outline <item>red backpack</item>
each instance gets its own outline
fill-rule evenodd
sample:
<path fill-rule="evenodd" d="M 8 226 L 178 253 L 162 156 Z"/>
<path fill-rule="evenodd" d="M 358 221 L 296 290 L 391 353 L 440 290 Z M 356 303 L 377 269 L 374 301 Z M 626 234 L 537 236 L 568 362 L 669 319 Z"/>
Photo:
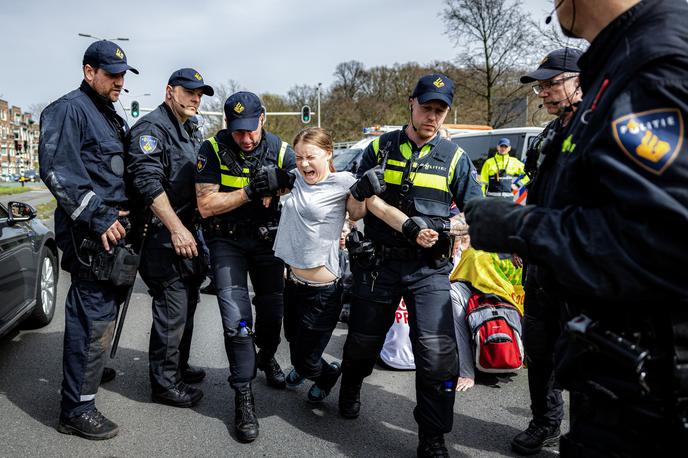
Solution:
<path fill-rule="evenodd" d="M 524 359 L 524 353 L 521 336 L 522 332 L 520 313 L 516 307 L 504 301 L 496 295 L 489 294 L 473 293 L 468 302 L 466 313 L 466 320 L 472 335 L 475 354 L 475 361 L 477 369 L 484 372 L 495 373 L 511 372 L 522 367 Z"/>

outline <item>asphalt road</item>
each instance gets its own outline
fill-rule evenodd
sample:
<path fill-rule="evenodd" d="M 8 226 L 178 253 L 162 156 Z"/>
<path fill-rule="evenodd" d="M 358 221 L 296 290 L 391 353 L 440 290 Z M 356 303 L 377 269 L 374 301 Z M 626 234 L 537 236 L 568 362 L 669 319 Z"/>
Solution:
<path fill-rule="evenodd" d="M 233 433 L 233 395 L 227 383 L 228 369 L 223 343 L 220 318 L 215 297 L 204 295 L 197 311 L 191 363 L 205 368 L 209 376 L 198 386 L 206 393 L 204 399 L 192 409 L 180 409 L 151 403 L 148 378 L 147 355 L 150 324 L 150 299 L 140 279 L 136 284 L 117 358 L 107 363 L 118 371 L 117 378 L 99 389 L 97 407 L 120 426 L 120 434 L 110 441 L 94 442 L 58 433 L 55 429 L 59 413 L 62 343 L 64 324 L 64 299 L 69 283 L 69 275 L 62 271 L 58 286 L 58 307 L 53 322 L 43 329 L 20 329 L 0 340 L 0 457 L 33 456 L 105 457 L 208 456 L 310 456 L 413 457 L 417 443 L 416 428 L 411 412 L 415 404 L 414 373 L 377 369 L 365 382 L 362 393 L 362 416 L 356 420 L 345 420 L 337 415 L 337 387 L 322 406 L 314 407 L 305 401 L 309 383 L 283 392 L 267 387 L 261 371 L 253 384 L 260 426 L 260 437 L 252 444 L 238 444 Z M 453 431 L 445 437 L 452 456 L 479 457 L 515 456 L 509 449 L 509 440 L 528 424 L 529 414 L 526 370 L 511 377 L 477 385 L 467 392 L 457 394 Z M 327 348 L 325 359 L 340 360 L 347 330 L 345 324 L 339 324 Z M 283 340 L 277 358 L 285 369 L 289 369 L 287 345 Z M 547 449 L 538 456 L 554 456 L 557 450 Z"/>

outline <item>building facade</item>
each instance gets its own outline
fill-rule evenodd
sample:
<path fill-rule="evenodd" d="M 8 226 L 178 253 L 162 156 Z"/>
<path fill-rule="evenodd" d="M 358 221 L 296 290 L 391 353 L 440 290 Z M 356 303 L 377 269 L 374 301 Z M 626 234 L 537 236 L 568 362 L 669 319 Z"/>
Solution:
<path fill-rule="evenodd" d="M 38 174 L 38 148 L 39 126 L 31 113 L 23 112 L 21 108 L 16 106 L 10 106 L 7 101 L 0 99 L 0 179 L 6 181 L 22 175 Z"/>

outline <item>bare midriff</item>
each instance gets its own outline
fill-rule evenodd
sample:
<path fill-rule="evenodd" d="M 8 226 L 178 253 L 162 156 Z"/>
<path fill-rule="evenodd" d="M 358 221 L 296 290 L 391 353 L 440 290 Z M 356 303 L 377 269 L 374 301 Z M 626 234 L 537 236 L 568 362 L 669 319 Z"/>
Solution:
<path fill-rule="evenodd" d="M 293 267 L 291 267 L 292 272 L 299 278 L 306 281 L 321 283 L 330 282 L 336 280 L 337 277 L 324 266 L 320 266 L 315 268 L 305 269 L 300 269 Z"/>

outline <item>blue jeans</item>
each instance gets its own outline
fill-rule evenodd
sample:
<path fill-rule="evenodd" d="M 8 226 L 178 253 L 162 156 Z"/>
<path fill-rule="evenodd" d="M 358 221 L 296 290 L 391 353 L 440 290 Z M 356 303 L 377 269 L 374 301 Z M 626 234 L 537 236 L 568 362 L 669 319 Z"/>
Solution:
<path fill-rule="evenodd" d="M 287 279 L 284 295 L 284 320 L 285 336 L 290 345 L 290 351 L 291 361 L 298 374 L 316 382 L 320 388 L 330 389 L 338 377 L 338 373 L 321 357 L 336 326 L 341 310 L 341 300 L 342 287 L 339 281 L 327 286 L 312 286 L 297 284 Z"/>

